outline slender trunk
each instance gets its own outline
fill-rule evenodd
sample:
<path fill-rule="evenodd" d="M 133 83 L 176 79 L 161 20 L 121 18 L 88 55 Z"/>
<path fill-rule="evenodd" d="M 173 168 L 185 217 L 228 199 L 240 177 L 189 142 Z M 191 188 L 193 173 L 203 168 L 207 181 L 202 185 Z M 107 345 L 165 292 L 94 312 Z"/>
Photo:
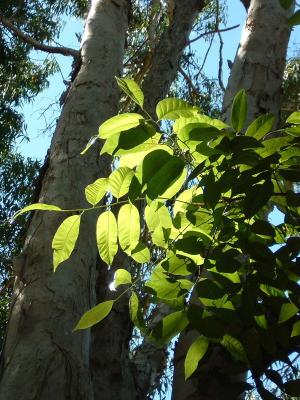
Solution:
<path fill-rule="evenodd" d="M 282 8 L 278 0 L 252 0 L 245 25 L 230 76 L 223 103 L 223 116 L 230 123 L 230 110 L 233 98 L 238 91 L 244 88 L 247 92 L 248 104 L 248 124 L 261 114 L 271 112 L 279 119 L 281 103 L 281 85 L 290 31 L 287 20 L 291 10 L 287 11 Z M 241 363 L 233 361 L 223 349 L 214 346 L 211 352 L 207 355 L 194 375 L 186 383 L 184 379 L 184 362 L 185 354 L 195 338 L 195 331 L 181 335 L 175 350 L 173 391 L 171 400 L 217 400 L 222 399 L 234 400 L 244 396 L 235 392 L 234 382 L 243 380 L 245 376 Z"/>
<path fill-rule="evenodd" d="M 94 304 L 94 278 L 97 253 L 93 231 L 95 216 L 84 216 L 77 248 L 70 260 L 53 273 L 51 243 L 53 235 L 63 218 L 60 214 L 53 214 L 36 212 L 30 224 L 23 253 L 19 260 L 21 266 L 15 287 L 5 346 L 2 356 L 1 371 L 0 398 L 7 400 L 38 400 L 94 399 L 89 370 L 90 334 L 88 330 L 73 333 L 73 329 L 80 316 Z M 118 90 L 113 76 L 121 74 L 128 12 L 126 0 L 93 0 L 87 19 L 81 49 L 82 63 L 78 74 L 71 87 L 53 138 L 50 151 L 50 163 L 44 179 L 39 201 L 67 208 L 87 206 L 83 195 L 85 186 L 101 175 L 107 175 L 109 162 L 97 159 L 97 155 L 81 156 L 80 152 L 101 122 L 117 112 L 118 102 Z"/>
<path fill-rule="evenodd" d="M 95 399 L 126 400 L 132 400 L 136 399 L 145 400 L 147 393 L 151 392 L 163 372 L 165 364 L 165 349 L 158 349 L 146 340 L 140 348 L 136 357 L 131 361 L 128 354 L 129 343 L 132 331 L 132 326 L 129 319 L 128 308 L 128 300 L 125 296 L 118 304 L 109 319 L 93 328 L 93 341 L 91 358 L 93 378 L 95 389 Z M 154 116 L 157 102 L 166 96 L 176 76 L 180 60 L 189 37 L 195 18 L 205 5 L 204 0 L 176 0 L 172 20 L 169 27 L 161 36 L 152 54 L 150 68 L 142 86 L 145 96 L 145 109 Z M 97 290 L 98 301 L 102 301 L 111 295 L 107 289 L 107 285 L 111 279 L 107 274 L 106 270 L 102 269 L 99 275 Z M 128 266 L 126 259 L 121 257 L 113 264 L 123 268 Z M 100 268 L 106 268 L 102 264 Z"/>

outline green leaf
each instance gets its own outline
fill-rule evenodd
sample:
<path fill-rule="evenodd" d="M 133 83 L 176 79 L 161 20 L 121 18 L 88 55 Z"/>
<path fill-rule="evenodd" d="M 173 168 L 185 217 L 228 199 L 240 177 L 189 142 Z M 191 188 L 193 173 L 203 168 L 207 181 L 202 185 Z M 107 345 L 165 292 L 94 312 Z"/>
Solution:
<path fill-rule="evenodd" d="M 160 226 L 166 228 L 171 228 L 172 224 L 172 222 L 170 214 L 166 206 L 162 203 L 157 201 L 154 201 L 145 207 L 145 218 L 148 228 L 150 232 L 154 232 L 156 228 Z"/>
<path fill-rule="evenodd" d="M 25 207 L 17 212 L 12 218 L 13 219 L 15 219 L 20 215 L 27 212 L 32 211 L 38 210 L 53 211 L 61 211 L 61 208 L 57 206 L 53 205 L 46 204 L 42 203 L 35 203 Z"/>
<path fill-rule="evenodd" d="M 225 334 L 222 339 L 221 343 L 226 350 L 230 352 L 233 357 L 238 360 L 243 362 L 247 362 L 247 356 L 245 351 L 241 343 L 235 338 L 227 334 Z"/>
<path fill-rule="evenodd" d="M 188 351 L 186 355 L 184 366 L 185 370 L 185 380 L 186 380 L 194 373 L 197 368 L 199 362 L 203 357 L 205 354 L 207 350 L 209 345 L 209 341 L 204 337 L 200 336 L 193 342 Z"/>
<path fill-rule="evenodd" d="M 108 182 L 108 186 L 113 196 L 118 199 L 128 193 L 131 181 L 134 175 L 134 174 L 133 170 L 127 167 L 121 167 L 112 172 L 108 179 L 109 183 Z"/>
<path fill-rule="evenodd" d="M 285 179 L 291 182 L 300 182 L 300 170 L 299 165 L 297 168 L 279 169 L 278 171 L 281 176 Z"/>
<path fill-rule="evenodd" d="M 233 128 L 236 132 L 241 132 L 243 128 L 246 121 L 247 115 L 247 98 L 245 90 L 244 89 L 240 91 L 239 91 L 234 98 L 231 111 L 231 124 Z"/>
<path fill-rule="evenodd" d="M 263 183 L 254 185 L 246 191 L 246 197 L 244 201 L 244 210 L 246 218 L 251 217 L 261 210 L 264 205 L 268 202 L 273 193 L 274 189 L 273 183 L 268 180 Z"/>
<path fill-rule="evenodd" d="M 113 284 L 115 288 L 117 288 L 121 285 L 127 284 L 131 284 L 132 283 L 132 279 L 131 275 L 127 270 L 123 269 L 117 269 L 114 275 L 114 280 Z"/>
<path fill-rule="evenodd" d="M 275 120 L 274 116 L 270 114 L 265 114 L 267 115 L 262 115 L 253 121 L 247 129 L 245 135 L 248 136 L 253 137 L 258 140 L 262 139 L 264 136 L 272 130 Z"/>
<path fill-rule="evenodd" d="M 87 200 L 90 204 L 94 206 L 98 204 L 102 199 L 106 193 L 108 186 L 108 179 L 106 178 L 101 178 L 99 179 L 98 179 L 93 183 L 89 185 L 85 188 L 85 195 Z"/>
<path fill-rule="evenodd" d="M 59 264 L 68 259 L 73 251 L 79 234 L 80 220 L 80 215 L 74 215 L 65 219 L 59 227 L 56 232 L 53 238 L 52 243 L 52 249 L 54 250 L 53 257 L 53 261 L 54 271 L 56 270 Z"/>
<path fill-rule="evenodd" d="M 131 320 L 134 324 L 135 326 L 141 330 L 141 332 L 146 333 L 146 328 L 147 330 L 145 323 L 143 319 L 143 316 L 139 302 L 139 300 L 137 295 L 133 290 L 130 298 L 129 301 L 129 311 Z"/>
<path fill-rule="evenodd" d="M 291 337 L 293 337 L 300 336 L 300 321 L 296 321 L 293 325 L 292 334 L 291 332 Z"/>
<path fill-rule="evenodd" d="M 157 104 L 156 111 L 157 116 L 159 120 L 167 120 L 169 119 L 174 120 L 180 117 L 191 117 L 198 113 L 198 109 L 190 105 L 186 102 L 182 100 L 175 98 L 167 98 L 162 100 Z"/>
<path fill-rule="evenodd" d="M 300 124 L 300 112 L 294 112 L 287 118 L 286 123 L 295 124 Z"/>
<path fill-rule="evenodd" d="M 126 251 L 134 249 L 137 245 L 139 240 L 140 232 L 140 218 L 138 210 L 135 206 L 131 204 L 126 204 L 122 206 L 119 212 L 118 217 L 118 232 L 119 242 L 122 249 Z"/>
<path fill-rule="evenodd" d="M 96 235 L 97 245 L 100 256 L 104 262 L 111 266 L 114 257 L 116 254 L 118 249 L 117 238 L 117 223 L 114 214 L 110 211 L 104 211 L 99 217 L 97 221 L 96 228 Z"/>
<path fill-rule="evenodd" d="M 288 20 L 288 24 L 291 26 L 295 26 L 300 24 L 300 10 L 297 10 Z"/>
<path fill-rule="evenodd" d="M 147 185 L 146 195 L 152 200 L 157 199 L 159 196 L 165 199 L 169 199 L 176 195 L 181 188 L 186 178 L 187 173 L 185 167 L 185 163 L 180 157 L 170 156 L 169 160 L 164 164 L 162 168 L 157 171 L 149 181 Z"/>
<path fill-rule="evenodd" d="M 170 314 L 161 320 L 156 326 L 151 333 L 150 337 L 158 342 L 158 344 L 163 345 L 169 343 L 173 337 L 174 337 L 182 331 L 183 331 L 188 324 L 188 320 L 185 311 L 179 311 Z"/>
<path fill-rule="evenodd" d="M 286 303 L 282 304 L 279 316 L 278 323 L 282 323 L 293 317 L 293 316 L 297 314 L 298 310 L 299 311 L 297 306 L 292 303 Z"/>
<path fill-rule="evenodd" d="M 106 317 L 107 317 L 111 310 L 114 303 L 114 301 L 113 300 L 109 300 L 101 303 L 94 307 L 88 311 L 83 315 L 74 329 L 75 330 L 85 329 L 90 327 L 101 321 Z"/>
<path fill-rule="evenodd" d="M 99 137 L 102 139 L 107 139 L 120 132 L 126 131 L 139 125 L 145 119 L 141 115 L 134 113 L 123 113 L 125 114 L 120 114 L 113 117 L 107 120 L 99 126 Z"/>
<path fill-rule="evenodd" d="M 296 126 L 292 126 L 284 129 L 285 132 L 291 136 L 296 137 L 300 137 L 300 126 L 298 125 Z"/>
<path fill-rule="evenodd" d="M 195 264 L 190 260 L 186 258 L 176 256 L 174 253 L 170 252 L 168 253 L 167 254 L 167 258 L 162 261 L 161 262 L 161 266 L 169 273 L 175 275 L 191 275 L 195 270 Z"/>
<path fill-rule="evenodd" d="M 142 243 L 139 243 L 131 252 L 130 254 L 134 261 L 135 261 L 142 264 L 150 261 L 150 252 L 148 248 Z"/>
<path fill-rule="evenodd" d="M 118 85 L 124 93 L 128 95 L 134 102 L 142 108 L 143 108 L 144 100 L 144 95 L 141 89 L 137 83 L 134 80 L 126 78 L 120 78 L 116 77 L 117 83 Z"/>

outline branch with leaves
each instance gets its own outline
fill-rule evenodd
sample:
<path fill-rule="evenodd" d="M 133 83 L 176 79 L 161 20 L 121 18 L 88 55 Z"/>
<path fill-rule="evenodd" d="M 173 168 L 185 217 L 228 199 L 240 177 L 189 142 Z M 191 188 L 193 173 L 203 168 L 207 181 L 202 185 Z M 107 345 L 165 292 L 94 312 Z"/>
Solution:
<path fill-rule="evenodd" d="M 21 210 L 18 214 L 34 210 L 68 211 L 77 213 L 66 218 L 59 227 L 52 240 L 54 271 L 70 257 L 76 245 L 83 213 L 90 211 L 97 213 L 96 240 L 100 257 L 108 266 L 112 266 L 119 248 L 136 262 L 148 268 L 147 276 L 133 277 L 125 267 L 115 270 L 114 286 L 127 285 L 126 289 L 114 299 L 101 302 L 82 316 L 74 329 L 86 329 L 103 320 L 123 295 L 130 293 L 129 309 L 132 321 L 146 339 L 161 348 L 182 331 L 193 329 L 197 334 L 185 356 L 185 376 L 187 380 L 194 374 L 211 345 L 217 343 L 242 364 L 243 368 L 251 370 L 260 393 L 266 393 L 260 378 L 274 362 L 297 351 L 300 333 L 299 304 L 297 296 L 300 276 L 297 257 L 299 249 L 300 205 L 299 194 L 284 183 L 300 181 L 299 146 L 300 112 L 295 112 L 287 120 L 281 138 L 271 136 L 274 119 L 271 115 L 261 115 L 246 128 L 247 102 L 245 91 L 240 91 L 233 100 L 230 125 L 202 114 L 198 108 L 176 98 L 167 98 L 158 103 L 156 109 L 157 120 L 153 120 L 144 108 L 144 95 L 135 81 L 119 78 L 117 82 L 126 95 L 141 109 L 141 113 L 119 114 L 102 123 L 99 129 L 99 140 L 105 140 L 101 152 L 118 158 L 119 166 L 106 178 L 100 178 L 85 188 L 86 201 L 92 206 L 85 209 L 61 210 L 57 205 L 33 204 Z M 146 294 L 153 306 L 160 304 L 167 310 L 166 314 L 154 324 L 146 320 L 140 297 L 140 291 Z M 285 211 L 285 222 L 277 226 L 265 220 L 264 213 L 270 202 Z M 172 121 L 172 134 L 161 132 L 160 126 L 162 121 Z M 284 392 L 294 396 L 296 380 L 284 384 Z M 260 350 L 258 358 L 253 355 L 253 339 Z M 146 207 L 139 210 L 135 203 L 146 200 Z M 120 206 L 117 219 L 111 209 L 116 205 Z M 141 235 L 141 220 L 145 221 L 146 234 Z M 273 253 L 269 248 L 274 245 L 282 246 Z M 272 340 L 272 354 L 266 342 Z M 283 331 L 286 339 L 284 343 L 280 340 Z"/>
<path fill-rule="evenodd" d="M 30 45 L 37 50 L 40 50 L 44 52 L 55 54 L 59 54 L 65 56 L 71 56 L 75 58 L 80 58 L 80 51 L 70 48 L 62 46 L 52 46 L 41 43 L 36 40 L 23 32 L 7 19 L 0 14 L 0 23 L 13 34 L 25 43 Z"/>

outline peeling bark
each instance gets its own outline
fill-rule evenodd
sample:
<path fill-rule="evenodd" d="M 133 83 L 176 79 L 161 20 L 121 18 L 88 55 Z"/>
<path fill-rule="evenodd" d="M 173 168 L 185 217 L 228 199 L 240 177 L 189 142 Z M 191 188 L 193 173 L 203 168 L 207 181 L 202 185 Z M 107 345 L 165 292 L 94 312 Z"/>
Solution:
<path fill-rule="evenodd" d="M 60 214 L 36 212 L 30 224 L 25 245 L 21 259 L 22 267 L 15 286 L 6 340 L 1 362 L 0 398 L 7 400 L 67 400 L 93 400 L 93 392 L 89 369 L 90 331 L 73 332 L 73 328 L 82 314 L 95 304 L 94 281 L 97 253 L 94 234 L 95 215 L 84 215 L 79 239 L 72 257 L 53 274 L 51 243 L 53 235 L 64 217 Z M 82 65 L 68 95 L 51 144 L 49 166 L 43 181 L 39 202 L 55 204 L 65 208 L 86 207 L 83 188 L 97 177 L 107 175 L 109 164 L 105 159 L 98 160 L 96 151 L 88 156 L 81 156 L 80 152 L 90 138 L 97 130 L 100 123 L 117 112 L 119 93 L 113 76 L 121 74 L 128 12 L 126 0 L 93 0 L 87 19 L 81 47 Z"/>

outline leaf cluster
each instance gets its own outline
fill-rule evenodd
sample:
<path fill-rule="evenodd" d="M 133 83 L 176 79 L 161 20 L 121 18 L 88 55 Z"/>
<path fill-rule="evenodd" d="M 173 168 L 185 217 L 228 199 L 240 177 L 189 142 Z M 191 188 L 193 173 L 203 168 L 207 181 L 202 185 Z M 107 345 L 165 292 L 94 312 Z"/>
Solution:
<path fill-rule="evenodd" d="M 136 289 L 140 279 L 131 276 L 124 266 L 115 273 L 115 286 L 128 285 L 124 293 L 130 291 L 130 315 L 133 322 L 141 332 L 159 345 L 166 344 L 183 330 L 196 330 L 198 336 L 187 353 L 185 363 L 186 380 L 194 373 L 213 343 L 219 344 L 246 369 L 250 369 L 257 379 L 268 371 L 274 361 L 288 360 L 288 355 L 298 351 L 300 331 L 299 306 L 299 251 L 300 199 L 294 184 L 300 181 L 300 115 L 297 111 L 288 117 L 285 128 L 273 132 L 274 116 L 262 114 L 246 128 L 247 102 L 245 91 L 240 91 L 233 101 L 230 125 L 202 114 L 198 108 L 176 98 L 167 98 L 159 102 L 156 108 L 157 120 L 153 121 L 143 107 L 144 96 L 137 84 L 129 79 L 118 79 L 119 86 L 141 108 L 141 113 L 125 113 L 112 117 L 100 126 L 98 138 L 105 141 L 101 151 L 115 157 L 118 166 L 109 177 L 96 180 L 86 188 L 85 195 L 92 208 L 73 210 L 82 212 L 64 219 L 53 239 L 54 269 L 70 257 L 78 237 L 82 214 L 92 210 L 102 210 L 96 222 L 96 236 L 99 254 L 104 262 L 111 266 L 119 248 L 137 263 L 149 266 L 149 276 L 142 287 L 153 305 L 166 304 L 171 312 L 153 327 L 143 316 L 143 310 Z M 108 315 L 116 299 L 99 304 L 84 314 L 75 329 L 84 329 L 99 322 Z M 274 205 L 284 213 L 284 221 L 277 225 L 269 222 L 267 216 Z M 298 391 L 299 381 L 281 383 L 283 392 L 293 395 Z M 38 204 L 23 209 L 20 213 L 35 209 L 46 209 L 62 212 L 57 206 Z M 171 122 L 172 132 L 166 133 L 163 129 L 165 121 Z M 152 256 L 157 249 L 160 257 L 154 264 Z M 114 212 L 115 206 L 119 209 L 117 217 Z"/>

